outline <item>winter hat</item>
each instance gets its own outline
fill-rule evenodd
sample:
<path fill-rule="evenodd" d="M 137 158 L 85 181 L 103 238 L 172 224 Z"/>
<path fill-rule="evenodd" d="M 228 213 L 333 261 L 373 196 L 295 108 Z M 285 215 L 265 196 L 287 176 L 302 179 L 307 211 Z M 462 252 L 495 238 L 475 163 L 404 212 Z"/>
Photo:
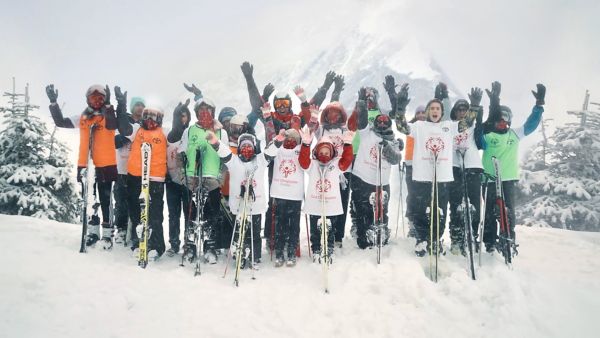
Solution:
<path fill-rule="evenodd" d="M 294 129 L 289 129 L 285 130 L 285 137 L 288 138 L 293 138 L 296 142 L 296 144 L 300 144 L 301 140 L 301 137 L 298 131 Z"/>
<path fill-rule="evenodd" d="M 500 108 L 500 113 L 501 119 L 505 120 L 509 125 L 512 121 L 512 117 L 513 115 L 511 110 L 509 107 L 501 105 Z"/>
<path fill-rule="evenodd" d="M 89 87 L 86 93 L 86 98 L 95 93 L 98 93 L 106 97 L 106 94 L 105 87 L 101 85 L 97 84 L 96 84 Z"/>
<path fill-rule="evenodd" d="M 347 118 L 347 114 L 342 104 L 338 102 L 332 102 L 326 106 L 321 113 L 320 124 L 326 128 L 334 128 L 342 126 L 346 124 Z M 329 122 L 327 117 L 328 113 L 335 110 L 337 110 L 340 114 L 340 119 L 334 126 Z"/>
<path fill-rule="evenodd" d="M 248 162 L 254 159 L 259 152 L 257 141 L 255 136 L 247 133 L 243 133 L 245 134 L 240 135 L 238 139 L 238 149 L 237 153 L 240 160 L 244 162 Z M 252 146 L 252 151 L 242 151 L 243 146 L 244 147 L 248 145 Z"/>
<path fill-rule="evenodd" d="M 213 101 L 206 98 L 203 98 L 196 102 L 196 103 L 194 107 L 194 110 L 196 114 L 197 114 L 201 106 L 207 106 L 211 112 L 212 115 L 214 119 L 214 117 L 216 109 L 216 105 L 213 102 Z"/>
<path fill-rule="evenodd" d="M 317 144 L 314 148 L 312 154 L 314 159 L 317 159 L 320 163 L 326 164 L 332 160 L 337 157 L 337 152 L 334 144 L 331 139 L 327 136 L 322 136 L 319 140 Z M 330 151 L 330 156 L 326 158 L 319 156 L 319 152 L 324 148 L 328 148 Z"/>
<path fill-rule="evenodd" d="M 225 107 L 223 108 L 222 108 L 218 116 L 218 118 L 219 122 L 223 123 L 225 121 L 232 118 L 233 116 L 237 114 L 237 112 L 234 108 L 230 107 Z"/>
<path fill-rule="evenodd" d="M 463 99 L 460 99 L 456 101 L 450 113 L 450 117 L 452 120 L 456 120 L 456 114 L 461 108 L 468 109 L 469 109 L 470 105 L 469 102 Z"/>
<path fill-rule="evenodd" d="M 391 119 L 388 115 L 384 114 L 380 114 L 375 117 L 373 124 L 372 129 L 380 138 L 387 140 L 394 140 L 394 133 L 392 129 L 392 123 Z"/>
<path fill-rule="evenodd" d="M 239 114 L 235 114 L 237 115 L 233 115 L 230 120 L 230 125 L 246 125 L 249 123 L 248 119 L 245 115 Z"/>
<path fill-rule="evenodd" d="M 141 97 L 132 97 L 130 101 L 130 112 L 133 113 L 133 111 L 136 105 L 140 105 L 143 107 L 145 107 L 145 100 Z"/>

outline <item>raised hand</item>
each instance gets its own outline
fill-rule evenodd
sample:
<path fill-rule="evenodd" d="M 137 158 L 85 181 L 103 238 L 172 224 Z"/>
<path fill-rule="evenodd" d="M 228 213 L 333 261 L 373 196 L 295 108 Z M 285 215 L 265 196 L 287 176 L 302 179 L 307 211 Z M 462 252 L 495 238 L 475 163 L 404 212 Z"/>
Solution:
<path fill-rule="evenodd" d="M 487 89 L 486 88 L 486 92 L 490 100 L 490 104 L 493 105 L 499 105 L 499 100 L 501 89 L 501 84 L 497 81 L 496 81 L 492 83 L 491 88 L 492 86 L 491 91 Z"/>
<path fill-rule="evenodd" d="M 385 90 L 389 93 L 394 93 L 395 95 L 395 88 L 398 86 L 395 84 L 395 80 L 393 76 L 392 75 L 388 75 L 385 77 L 385 81 L 383 84 Z"/>
<path fill-rule="evenodd" d="M 299 130 L 299 132 L 301 136 L 302 143 L 306 145 L 310 145 L 312 142 L 312 134 L 310 130 L 307 126 L 304 126 L 303 128 Z"/>
<path fill-rule="evenodd" d="M 271 117 L 271 110 L 272 112 L 271 106 L 269 102 L 265 102 L 261 108 L 262 115 L 265 120 Z"/>
<path fill-rule="evenodd" d="M 183 84 L 184 88 L 188 91 L 194 94 L 194 100 L 196 101 L 200 100 L 203 96 L 203 95 L 200 89 L 195 86 L 195 84 L 193 84 L 190 86 L 185 83 Z"/>
<path fill-rule="evenodd" d="M 270 83 L 269 83 L 264 87 L 263 91 L 262 98 L 264 102 L 266 102 L 270 99 L 269 98 L 274 91 L 275 89 L 274 85 Z"/>
<path fill-rule="evenodd" d="M 435 91 L 435 98 L 441 100 L 448 98 L 448 89 L 446 84 L 442 82 L 441 82 L 436 86 Z"/>
<path fill-rule="evenodd" d="M 468 95 L 470 102 L 471 106 L 478 106 L 480 105 L 483 93 L 481 89 L 477 87 L 473 87 L 475 88 L 471 88 L 471 90 L 469 94 Z"/>
<path fill-rule="evenodd" d="M 293 90 L 295 94 L 300 100 L 302 103 L 307 102 L 306 94 L 305 93 L 304 88 L 299 85 L 296 85 Z"/>
<path fill-rule="evenodd" d="M 219 141 L 216 135 L 212 130 L 208 130 L 205 137 L 208 142 L 212 145 L 216 145 Z"/>
<path fill-rule="evenodd" d="M 545 104 L 545 100 L 546 88 L 543 84 L 538 84 L 536 85 L 537 89 L 537 92 L 532 90 L 532 93 L 536 99 L 536 105 L 542 106 Z"/>
<path fill-rule="evenodd" d="M 251 77 L 253 73 L 253 65 L 252 65 L 248 62 L 246 61 L 242 63 L 241 68 L 242 72 L 245 77 Z"/>
<path fill-rule="evenodd" d="M 341 92 L 344 88 L 345 85 L 344 76 L 339 74 L 334 77 L 334 84 L 335 82 L 334 91 L 337 92 Z"/>
<path fill-rule="evenodd" d="M 189 97 L 185 102 L 183 105 L 180 101 L 173 112 L 174 120 L 179 121 L 181 118 L 184 112 L 189 112 L 188 106 L 190 102 L 190 101 Z"/>
<path fill-rule="evenodd" d="M 46 86 L 46 93 L 49 99 L 52 104 L 57 102 L 58 94 L 58 90 L 56 89 L 55 91 L 53 83 L 52 85 L 51 83 L 50 85 Z"/>
<path fill-rule="evenodd" d="M 282 143 L 285 139 L 285 131 L 282 127 L 282 129 L 280 129 L 279 133 L 275 138 L 275 142 Z"/>
<path fill-rule="evenodd" d="M 335 72 L 331 71 L 329 71 L 326 75 L 323 87 L 328 88 L 333 84 L 336 74 Z"/>
<path fill-rule="evenodd" d="M 367 97 L 367 92 L 366 87 L 361 87 L 358 92 L 358 98 L 359 100 L 366 101 Z"/>
<path fill-rule="evenodd" d="M 401 87 L 401 88 L 397 95 L 396 107 L 397 111 L 401 116 L 405 113 L 407 105 L 408 105 L 411 99 L 409 97 L 409 87 L 408 83 L 404 83 Z"/>
<path fill-rule="evenodd" d="M 126 91 L 123 93 L 120 88 L 119 86 L 115 86 L 114 90 L 115 92 L 115 97 L 117 101 L 118 105 L 126 105 L 127 101 L 127 91 Z"/>
<path fill-rule="evenodd" d="M 110 100 L 111 96 L 110 89 L 108 85 L 106 85 L 105 88 L 105 105 L 110 105 Z"/>

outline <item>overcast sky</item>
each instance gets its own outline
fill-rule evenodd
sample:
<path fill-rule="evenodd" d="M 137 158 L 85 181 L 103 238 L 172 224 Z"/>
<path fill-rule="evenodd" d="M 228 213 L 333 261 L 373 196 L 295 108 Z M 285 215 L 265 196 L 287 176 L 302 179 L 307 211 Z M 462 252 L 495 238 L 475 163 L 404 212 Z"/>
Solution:
<path fill-rule="evenodd" d="M 0 0 L 0 90 L 9 90 L 12 76 L 16 76 L 20 86 L 30 82 L 33 101 L 42 106 L 42 114 L 47 112 L 44 85 L 54 83 L 59 89 L 59 102 L 67 102 L 66 110 L 80 112 L 84 106 L 84 92 L 93 83 L 120 85 L 132 95 L 142 95 L 160 105 L 165 105 L 181 94 L 183 81 L 201 83 L 223 76 L 238 76 L 240 85 L 244 85 L 239 70 L 241 61 L 250 60 L 261 67 L 282 68 L 332 45 L 344 34 L 356 28 L 371 34 L 402 39 L 415 36 L 464 94 L 472 86 L 488 87 L 492 80 L 503 82 L 503 103 L 526 115 L 534 102 L 530 92 L 538 81 L 548 86 L 547 115 L 564 120 L 564 110 L 581 107 L 585 89 L 590 89 L 593 99 L 600 102 L 600 1 L 560 1 L 556 0 L 510 1 L 469 0 L 465 1 L 281 1 L 193 1 L 183 0 L 161 1 L 26 1 Z"/>

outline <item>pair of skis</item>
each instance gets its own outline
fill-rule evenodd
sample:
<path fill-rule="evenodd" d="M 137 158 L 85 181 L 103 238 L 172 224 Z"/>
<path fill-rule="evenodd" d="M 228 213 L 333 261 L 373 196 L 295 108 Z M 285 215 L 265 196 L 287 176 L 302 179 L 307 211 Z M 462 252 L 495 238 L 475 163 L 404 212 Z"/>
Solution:
<path fill-rule="evenodd" d="M 188 215 L 191 216 L 191 212 L 194 200 L 196 203 L 196 210 L 193 221 L 190 216 L 186 225 L 184 237 L 184 248 L 180 266 L 183 266 L 186 259 L 191 263 L 195 263 L 194 276 L 201 275 L 201 260 L 204 252 L 205 230 L 205 223 L 203 211 L 205 202 L 207 197 L 207 193 L 203 187 L 203 177 L 202 154 L 202 150 L 198 147 L 195 156 L 194 174 L 198 181 L 192 193 L 192 200 L 189 204 L 189 210 Z M 185 177 L 187 186 L 187 175 Z"/>
<path fill-rule="evenodd" d="M 138 265 L 142 268 L 146 268 L 148 261 L 148 243 L 151 232 L 148 225 L 150 201 L 150 174 L 151 152 L 151 147 L 150 143 L 144 142 L 141 147 L 142 174 L 141 181 L 141 190 L 139 199 L 141 211 L 140 218 L 141 233 L 138 234 L 139 240 L 139 244 Z"/>
<path fill-rule="evenodd" d="M 328 273 L 331 260 L 329 249 L 329 233 L 332 225 L 331 220 L 326 217 L 326 201 L 325 194 L 327 189 L 326 186 L 326 178 L 327 166 L 319 163 L 320 187 L 321 217 L 318 222 L 318 227 L 320 227 L 321 236 L 320 237 L 321 254 L 319 258 L 322 268 L 323 282 L 324 292 L 329 294 L 329 284 Z"/>
<path fill-rule="evenodd" d="M 245 176 L 246 180 L 243 189 L 243 197 L 240 201 L 240 205 L 238 208 L 238 212 L 228 254 L 228 258 L 225 263 L 226 265 L 223 279 L 226 275 L 231 253 L 231 249 L 234 245 L 234 239 L 237 230 L 238 234 L 237 243 L 235 243 L 235 268 L 234 285 L 239 287 L 239 279 L 243 261 L 245 261 L 244 267 L 250 259 L 250 267 L 252 271 L 252 279 L 255 280 L 255 269 L 254 264 L 255 258 L 254 237 L 251 211 L 254 197 L 252 192 L 253 186 L 254 175 L 258 167 L 255 165 L 250 169 L 246 170 Z M 250 229 L 250 248 L 245 248 L 246 232 L 249 225 Z"/>
<path fill-rule="evenodd" d="M 384 204 L 387 199 L 387 192 L 383 191 L 382 180 L 382 159 L 383 143 L 379 143 L 377 146 L 377 156 L 376 160 L 377 170 L 375 192 L 371 193 L 370 202 L 373 208 L 373 224 L 369 232 L 370 234 L 370 241 L 372 245 L 376 245 L 377 249 L 377 264 L 381 264 L 381 253 L 384 242 L 384 237 L 387 237 L 386 225 L 384 219 Z"/>
<path fill-rule="evenodd" d="M 463 201 L 458 210 L 462 216 L 464 229 L 463 236 L 464 234 L 463 244 L 466 248 L 467 259 L 470 275 L 472 280 L 476 280 L 476 276 L 474 262 L 474 238 L 472 230 L 472 218 L 475 211 L 469 200 L 466 173 L 465 162 L 466 148 L 458 148 L 457 150 L 461 158 L 461 165 L 463 189 Z"/>

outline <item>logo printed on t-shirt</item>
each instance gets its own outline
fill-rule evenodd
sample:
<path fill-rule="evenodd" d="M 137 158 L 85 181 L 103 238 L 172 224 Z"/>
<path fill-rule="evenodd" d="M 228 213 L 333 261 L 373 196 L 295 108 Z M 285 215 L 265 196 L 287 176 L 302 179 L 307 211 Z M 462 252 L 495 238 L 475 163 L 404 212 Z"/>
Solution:
<path fill-rule="evenodd" d="M 316 183 L 316 188 L 317 192 L 324 192 L 326 193 L 330 191 L 331 187 L 331 182 L 329 179 L 325 178 L 324 180 L 319 179 Z"/>
<path fill-rule="evenodd" d="M 297 171 L 297 167 L 295 163 L 291 160 L 289 159 L 285 159 L 281 161 L 281 162 L 278 169 L 283 174 L 285 178 L 293 174 Z"/>
<path fill-rule="evenodd" d="M 427 140 L 425 145 L 426 149 L 435 154 L 438 154 L 442 152 L 445 148 L 445 144 L 442 138 L 438 137 L 429 137 Z"/>

